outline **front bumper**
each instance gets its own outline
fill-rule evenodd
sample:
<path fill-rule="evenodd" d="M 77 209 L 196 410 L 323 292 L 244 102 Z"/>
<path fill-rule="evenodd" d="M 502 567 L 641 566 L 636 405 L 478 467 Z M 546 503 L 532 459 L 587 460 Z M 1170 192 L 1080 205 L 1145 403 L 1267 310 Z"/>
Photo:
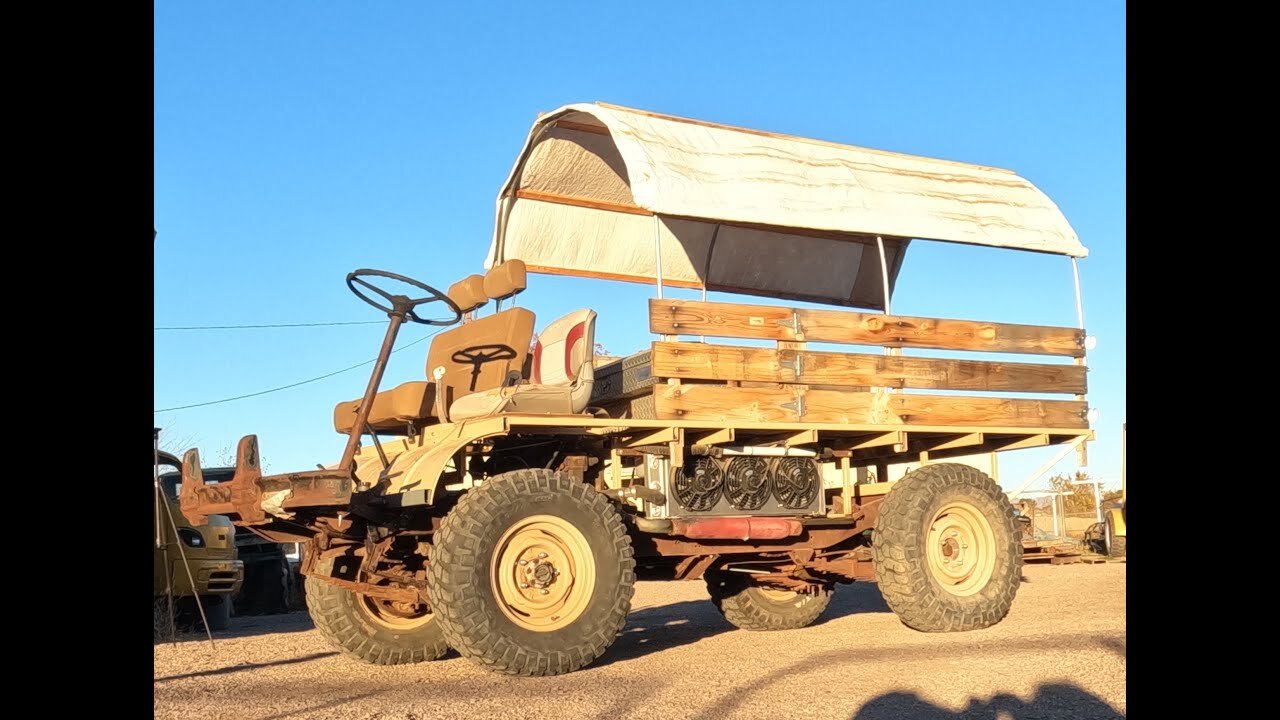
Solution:
<path fill-rule="evenodd" d="M 175 595 L 204 595 L 233 593 L 240 589 L 244 579 L 244 563 L 239 560 L 204 560 L 188 558 L 186 565 L 180 557 L 171 561 L 170 574 L 174 585 Z M 190 567 L 191 575 L 189 580 L 186 567 Z M 195 586 L 190 586 L 193 579 Z M 191 592 L 184 592 L 190 587 Z"/>
<path fill-rule="evenodd" d="M 264 477 L 261 473 L 256 435 L 242 437 L 238 444 L 236 469 L 232 481 L 213 484 L 204 484 L 197 449 L 188 450 L 183 459 L 180 503 L 183 514 L 193 525 L 203 525 L 208 515 L 218 514 L 230 517 L 236 525 L 262 525 L 277 519 L 290 519 L 298 508 L 343 507 L 350 503 L 353 483 L 350 473 L 337 470 L 320 470 Z"/>

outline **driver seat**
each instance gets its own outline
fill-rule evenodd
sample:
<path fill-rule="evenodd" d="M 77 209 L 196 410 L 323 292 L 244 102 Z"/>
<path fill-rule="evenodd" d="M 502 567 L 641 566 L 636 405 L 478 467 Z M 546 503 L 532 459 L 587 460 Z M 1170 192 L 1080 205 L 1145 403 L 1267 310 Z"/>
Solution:
<path fill-rule="evenodd" d="M 449 407 L 449 416 L 453 421 L 495 415 L 499 413 L 576 414 L 583 412 L 588 405 L 594 380 L 594 331 L 597 314 L 588 308 L 570 313 L 552 323 L 539 335 L 533 351 L 532 374 L 531 382 L 488 389 L 459 398 Z"/>
<path fill-rule="evenodd" d="M 462 393 L 498 387 L 512 381 L 512 373 L 518 374 L 526 359 L 535 321 L 534 313 L 523 308 L 513 307 L 488 316 L 467 320 L 436 335 L 428 352 L 426 370 L 428 377 L 442 367 L 440 386 L 444 388 L 446 401 Z M 368 422 L 374 431 L 390 434 L 406 434 L 415 426 L 424 425 L 437 416 L 437 383 L 429 380 L 408 382 L 375 395 Z M 465 317 L 490 301 L 508 298 L 526 289 L 526 276 L 523 262 L 511 260 L 494 267 L 484 275 L 473 275 L 452 285 L 447 293 Z M 334 412 L 334 428 L 344 435 L 352 430 L 361 398 L 336 404 Z M 473 356 L 468 350 L 485 351 Z"/>

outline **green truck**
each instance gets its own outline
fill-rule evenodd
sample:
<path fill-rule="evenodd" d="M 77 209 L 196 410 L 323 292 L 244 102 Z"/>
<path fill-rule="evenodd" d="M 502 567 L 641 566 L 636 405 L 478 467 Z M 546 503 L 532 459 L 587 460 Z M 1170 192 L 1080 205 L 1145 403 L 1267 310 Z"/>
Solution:
<path fill-rule="evenodd" d="M 153 537 L 153 596 L 157 635 L 163 635 L 169 626 L 169 602 L 172 597 L 174 622 L 179 627 L 192 627 L 199 622 L 200 612 L 195 599 L 199 597 L 210 630 L 226 629 L 231 613 L 233 595 L 241 588 L 245 575 L 245 564 L 237 558 L 236 529 L 226 516 L 210 515 L 204 525 L 194 526 L 181 513 L 178 503 L 178 490 L 181 480 L 181 461 L 170 453 L 156 451 L 156 459 L 160 496 L 155 503 Z"/>

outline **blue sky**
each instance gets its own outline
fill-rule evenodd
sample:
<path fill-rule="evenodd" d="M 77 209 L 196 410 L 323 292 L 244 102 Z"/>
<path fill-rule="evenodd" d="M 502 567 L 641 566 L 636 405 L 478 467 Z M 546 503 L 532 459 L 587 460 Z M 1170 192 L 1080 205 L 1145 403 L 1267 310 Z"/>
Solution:
<path fill-rule="evenodd" d="M 167 2 L 155 4 L 155 324 L 159 326 L 356 321 L 381 319 L 345 289 L 344 274 L 360 266 L 388 269 L 443 287 L 481 267 L 492 231 L 494 200 L 537 113 L 571 102 L 599 100 L 690 117 L 871 147 L 1009 168 L 1033 182 L 1057 203 L 1091 253 L 1081 264 L 1087 330 L 1099 340 L 1089 359 L 1090 403 L 1101 411 L 1089 471 L 1119 481 L 1121 423 L 1125 420 L 1126 264 L 1125 9 L 1122 3 L 921 2 L 759 3 L 627 3 L 488 4 L 474 8 L 425 3 Z M 235 396 L 319 376 L 374 357 L 383 331 L 381 324 L 319 328 L 155 333 L 155 409 Z M 894 299 L 895 313 L 1045 324 L 1076 324 L 1069 263 L 1065 258 L 918 241 L 907 254 Z M 213 462 L 243 434 L 258 433 L 267 470 L 278 472 L 337 461 L 344 440 L 331 427 L 333 403 L 360 395 L 368 367 L 288 390 L 236 402 L 154 415 L 171 439 L 190 437 Z M 652 287 L 534 275 L 520 303 L 538 313 L 539 326 L 584 303 L 600 312 L 597 340 L 615 354 L 631 353 L 649 343 L 644 302 Z M 425 341 L 393 356 L 384 387 L 423 376 Z M 1009 487 L 1053 454 L 1043 449 L 1002 454 L 1001 479 Z M 421 338 L 431 329 L 414 325 L 401 334 L 400 346 Z M 1056 469 L 1073 470 L 1074 453 Z"/>

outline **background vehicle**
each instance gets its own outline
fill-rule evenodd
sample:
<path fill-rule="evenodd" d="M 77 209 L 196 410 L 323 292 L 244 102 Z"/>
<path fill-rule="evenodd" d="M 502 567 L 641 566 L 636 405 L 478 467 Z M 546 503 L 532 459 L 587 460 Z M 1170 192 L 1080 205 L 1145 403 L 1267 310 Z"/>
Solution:
<path fill-rule="evenodd" d="M 1127 422 L 1122 427 L 1122 470 L 1121 474 L 1122 490 L 1120 507 L 1107 509 L 1104 514 L 1102 531 L 1104 547 L 1107 554 L 1113 557 L 1127 557 L 1127 525 L 1126 521 L 1127 499 L 1126 457 L 1127 451 Z"/>
<path fill-rule="evenodd" d="M 237 559 L 234 541 L 235 528 L 226 516 L 212 515 L 199 525 L 191 524 L 179 509 L 177 501 L 181 462 L 171 454 L 159 452 L 161 500 L 168 508 L 157 505 L 160 527 L 160 546 L 153 545 L 153 595 L 158 634 L 168 627 L 169 615 L 168 603 L 172 600 L 177 628 L 199 625 L 200 614 L 195 606 L 195 595 L 200 597 L 210 630 L 225 630 L 231 614 L 231 595 L 240 588 L 244 574 L 243 564 Z"/>
<path fill-rule="evenodd" d="M 488 668 L 513 675 L 552 675 L 580 669 L 604 653 L 624 624 L 637 578 L 703 580 L 723 617 L 744 630 L 780 630 L 809 626 L 826 607 L 836 584 L 873 579 L 905 625 L 932 633 L 986 628 L 1005 617 L 1018 590 L 1022 548 L 1011 506 L 1000 487 L 979 469 L 939 459 L 1061 443 L 1083 450 L 1088 438 L 1084 329 L 892 315 L 891 292 L 912 237 L 1065 255 L 1074 261 L 1087 253 L 1054 204 L 1010 171 L 849 147 L 596 104 L 568 106 L 539 117 L 501 193 L 487 271 L 439 289 L 393 273 L 360 269 L 346 276 L 349 289 L 390 317 L 387 333 L 363 397 L 336 405 L 335 429 L 349 436 L 341 460 L 332 468 L 263 476 L 255 435 L 241 439 L 232 481 L 207 484 L 195 449 L 184 455 L 181 506 L 193 522 L 218 512 L 279 542 L 304 542 L 307 604 L 318 629 L 342 652 L 370 663 L 395 664 L 440 658 L 449 647 Z M 659 336 L 646 350 L 596 369 L 592 356 L 597 312 L 584 308 L 553 321 L 534 337 L 534 312 L 507 302 L 526 287 L 526 271 L 656 284 L 658 298 L 649 301 L 649 330 Z M 378 392 L 399 327 L 407 321 L 443 326 L 427 352 L 425 377 Z M 663 298 L 671 286 L 869 309 L 875 312 Z M 901 348 L 1056 356 L 1063 362 L 1014 362 L 902 356 Z M 856 483 L 853 470 L 906 462 L 922 465 L 895 483 Z M 881 354 L 811 350 L 809 342 L 883 347 Z M 840 467 L 842 487 L 823 488 L 824 463 Z M 1072 399 L 1010 398 L 1007 393 L 1066 394 Z M 755 345 L 708 342 L 706 338 L 737 338 Z M 964 396 L 917 391 L 962 390 Z"/>

